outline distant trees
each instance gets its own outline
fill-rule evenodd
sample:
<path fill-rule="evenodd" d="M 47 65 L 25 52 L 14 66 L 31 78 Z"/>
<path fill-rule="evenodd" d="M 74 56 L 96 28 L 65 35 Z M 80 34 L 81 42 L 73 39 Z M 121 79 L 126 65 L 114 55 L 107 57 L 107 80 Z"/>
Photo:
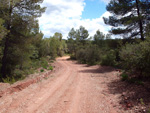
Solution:
<path fill-rule="evenodd" d="M 82 26 L 80 26 L 80 28 L 76 30 L 76 37 L 75 37 L 78 42 L 82 44 L 80 45 L 83 45 L 83 47 L 86 43 L 86 41 L 89 35 L 88 30 L 87 30 Z"/>
<path fill-rule="evenodd" d="M 66 40 L 62 39 L 62 34 L 57 32 L 54 34 L 55 35 L 49 38 L 43 38 L 43 34 L 41 32 L 39 33 L 38 33 L 32 38 L 31 43 L 32 54 L 31 59 L 38 59 L 49 56 L 51 59 L 55 59 L 58 56 L 63 56 L 67 51 L 67 49 Z"/>
<path fill-rule="evenodd" d="M 147 29 L 145 32 L 147 37 L 145 41 L 140 41 L 142 40 L 138 38 L 132 39 L 111 39 L 111 35 L 109 34 L 106 35 L 101 32 L 99 31 L 101 30 L 97 30 L 94 36 L 89 39 L 88 37 L 84 39 L 84 45 L 80 39 L 79 41 L 80 36 L 78 32 L 80 30 L 74 30 L 74 28 L 72 28 L 68 35 L 67 46 L 68 44 L 68 49 L 72 59 L 76 59 L 79 63 L 85 63 L 91 65 L 99 64 L 100 65 L 111 66 L 118 67 L 124 70 L 124 72 L 130 75 L 134 75 L 134 77 L 139 77 L 141 78 L 148 77 L 150 76 L 149 71 L 150 65 L 150 42 L 148 38 L 150 37 L 149 32 L 149 25 L 147 25 Z M 131 78 L 133 77 L 131 76 L 130 76 Z"/>
<path fill-rule="evenodd" d="M 49 54 L 52 58 L 53 59 L 54 59 L 58 56 L 63 56 L 64 54 L 67 50 L 67 46 L 65 40 L 62 39 L 62 34 L 60 33 L 55 33 L 53 37 L 50 37 L 49 42 L 50 40 L 50 49 L 49 47 L 50 54 Z"/>
<path fill-rule="evenodd" d="M 90 38 L 88 37 L 89 35 L 87 30 L 82 26 L 80 26 L 80 28 L 76 30 L 74 30 L 74 28 L 71 29 L 68 35 L 68 39 L 67 43 L 69 52 L 70 52 L 71 56 L 72 59 L 76 59 L 81 63 L 86 63 L 90 65 L 99 64 L 103 61 L 101 60 L 105 58 L 103 57 L 107 57 L 108 59 L 107 55 L 109 56 L 108 52 L 106 51 L 109 51 L 115 40 L 110 39 L 110 35 L 108 34 L 106 35 L 101 32 L 99 31 L 101 30 L 97 30 L 95 35 L 94 36 Z M 113 59 L 114 61 L 116 57 L 114 51 L 111 56 L 113 56 Z M 112 66 L 111 60 L 112 58 L 111 58 L 108 65 L 111 64 Z M 113 43 L 111 43 L 112 41 Z"/>
<path fill-rule="evenodd" d="M 76 53 L 79 48 L 83 48 L 87 46 L 86 45 L 88 41 L 88 37 L 89 35 L 88 30 L 87 30 L 82 26 L 80 26 L 79 29 L 75 30 L 73 27 L 68 34 L 68 42 L 67 40 L 68 47 L 68 51 L 75 56 L 76 56 Z"/>
<path fill-rule="evenodd" d="M 110 32 L 113 34 L 123 34 L 125 38 L 127 38 L 140 37 L 142 41 L 143 40 L 145 39 L 146 27 L 147 24 L 150 23 L 149 21 L 150 19 L 150 1 L 148 0 L 111 0 L 109 4 L 108 4 L 106 9 L 113 15 L 108 18 L 104 18 L 104 22 L 109 25 L 113 26 L 113 27 Z"/>
<path fill-rule="evenodd" d="M 101 32 L 99 31 L 101 30 L 97 30 L 96 33 L 93 38 L 93 43 L 99 46 L 100 47 L 104 47 L 104 43 L 105 35 Z"/>

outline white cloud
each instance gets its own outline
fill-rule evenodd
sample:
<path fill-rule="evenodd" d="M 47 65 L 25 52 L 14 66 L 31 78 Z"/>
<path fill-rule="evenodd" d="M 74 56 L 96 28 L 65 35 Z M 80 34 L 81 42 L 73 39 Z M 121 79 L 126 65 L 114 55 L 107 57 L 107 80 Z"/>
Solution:
<path fill-rule="evenodd" d="M 98 29 L 103 32 L 106 33 L 110 27 L 106 26 L 104 23 L 102 18 L 103 16 L 108 17 L 110 14 L 107 12 L 106 12 L 100 17 L 95 19 L 89 20 L 91 19 L 82 19 L 81 17 L 82 13 L 84 10 L 85 4 L 84 0 L 44 0 L 43 4 L 41 5 L 47 7 L 46 11 L 39 20 L 40 28 L 46 37 L 54 36 L 52 35 L 56 32 L 59 32 L 63 34 L 63 38 L 66 38 L 70 29 L 74 27 L 76 29 L 78 29 L 80 25 L 84 26 L 89 32 L 90 36 L 93 36 Z"/>

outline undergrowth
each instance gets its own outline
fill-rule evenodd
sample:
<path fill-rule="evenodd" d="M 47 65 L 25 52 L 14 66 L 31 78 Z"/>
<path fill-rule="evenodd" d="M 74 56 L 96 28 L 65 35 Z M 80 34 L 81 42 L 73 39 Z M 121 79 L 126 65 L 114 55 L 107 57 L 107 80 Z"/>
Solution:
<path fill-rule="evenodd" d="M 39 72 L 44 72 L 46 70 L 53 70 L 53 66 L 51 66 L 51 62 L 52 63 L 55 61 L 47 57 L 43 57 L 45 58 L 41 58 L 39 59 L 33 60 L 29 63 L 27 63 L 23 65 L 22 66 L 21 70 L 19 65 L 17 66 L 16 67 L 13 72 L 14 73 L 10 74 L 12 76 L 8 76 L 5 78 L 0 77 L 1 78 L 0 82 L 2 82 L 12 84 L 16 82 L 24 79 L 29 75 L 34 73 L 37 72 L 38 67 L 39 68 L 43 68 L 39 70 L 41 71 Z"/>
<path fill-rule="evenodd" d="M 139 85 L 144 85 L 144 82 L 138 78 L 136 77 L 132 77 L 127 74 L 128 73 L 123 72 L 120 76 L 121 76 L 121 80 L 124 81 L 128 81 L 126 82 L 131 83 Z"/>
<path fill-rule="evenodd" d="M 23 76 L 20 78 L 16 78 L 12 76 L 12 77 L 7 76 L 6 78 L 2 78 L 2 81 L 5 83 L 13 84 L 14 83 L 21 80 L 25 79 L 25 76 Z"/>

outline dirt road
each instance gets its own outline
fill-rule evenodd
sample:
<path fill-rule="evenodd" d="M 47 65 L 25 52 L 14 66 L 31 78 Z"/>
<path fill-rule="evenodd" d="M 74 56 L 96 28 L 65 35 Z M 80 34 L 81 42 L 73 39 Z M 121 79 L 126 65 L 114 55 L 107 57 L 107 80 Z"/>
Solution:
<path fill-rule="evenodd" d="M 114 106 L 114 101 L 112 95 L 110 95 L 107 87 L 107 83 L 110 82 L 110 78 L 112 79 L 116 77 L 117 72 L 111 68 L 107 67 L 91 66 L 84 65 L 82 64 L 78 64 L 74 61 L 67 60 L 68 57 L 64 57 L 62 58 L 58 58 L 56 62 L 56 71 L 52 73 L 49 77 L 31 85 L 24 89 L 18 92 L 15 92 L 11 94 L 4 95 L 4 96 L 0 98 L 0 113 L 117 113 L 118 111 Z"/>

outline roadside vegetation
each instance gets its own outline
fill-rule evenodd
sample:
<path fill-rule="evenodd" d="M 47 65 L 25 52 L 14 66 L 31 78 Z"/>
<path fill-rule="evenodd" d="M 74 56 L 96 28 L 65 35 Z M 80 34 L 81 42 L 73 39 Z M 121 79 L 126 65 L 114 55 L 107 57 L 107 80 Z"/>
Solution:
<path fill-rule="evenodd" d="M 71 55 L 71 59 L 76 59 L 80 63 L 91 65 L 96 65 L 94 64 L 105 66 L 111 66 L 115 68 L 120 72 L 121 72 L 120 76 L 120 80 L 116 80 L 110 83 L 110 92 L 114 88 L 112 94 L 121 94 L 120 99 L 120 103 L 126 106 L 121 108 L 129 110 L 134 106 L 138 106 L 139 112 L 150 113 L 149 103 L 150 81 L 150 6 L 150 0 L 111 0 L 105 9 L 112 15 L 108 18 L 103 17 L 105 24 L 112 26 L 112 28 L 109 32 L 109 34 L 105 34 L 100 31 L 100 29 L 96 31 L 94 36 L 90 37 L 87 29 L 81 26 L 77 29 L 72 28 L 69 33 L 67 43 L 68 47 L 68 51 L 69 51 Z M 133 111 L 136 112 L 135 108 Z"/>
<path fill-rule="evenodd" d="M 89 38 L 89 34 L 87 30 L 82 26 L 80 26 L 80 28 L 75 30 L 74 28 L 71 29 L 68 35 L 67 46 L 68 44 L 68 50 L 71 54 L 71 58 L 74 59 L 78 60 L 79 63 L 85 63 L 91 65 L 99 64 L 100 65 L 111 66 L 122 69 L 123 71 L 123 80 L 130 78 L 131 80 L 135 80 L 133 78 L 141 80 L 146 78 L 146 79 L 150 78 L 150 38 L 150 33 L 149 35 L 150 29 L 150 6 L 149 8 L 150 2 L 146 0 L 133 0 L 129 1 L 111 0 L 109 4 L 108 4 L 106 8 L 106 9 L 113 15 L 108 18 L 103 17 L 105 24 L 112 26 L 112 28 L 109 33 L 110 34 L 104 34 L 99 30 L 98 29 L 94 36 Z M 115 35 L 117 35 L 117 38 L 115 38 Z"/>
<path fill-rule="evenodd" d="M 0 3 L 0 81 L 3 82 L 15 83 L 17 80 L 21 80 L 25 78 L 26 76 L 35 72 L 38 68 L 43 68 L 39 71 L 43 72 L 45 69 L 52 70 L 53 70 L 53 68 L 49 63 L 53 62 L 57 56 L 63 56 L 67 49 L 67 44 L 66 46 L 65 40 L 62 39 L 62 34 L 56 32 L 54 35 L 49 38 L 45 38 L 43 37 L 43 33 L 39 30 L 39 26 L 37 18 L 41 16 L 45 11 L 46 8 L 39 5 L 44 1 L 42 0 L 29 0 L 25 1 L 17 0 L 2 0 Z"/>
<path fill-rule="evenodd" d="M 121 70 L 121 77 L 122 81 L 127 81 L 127 83 L 132 83 L 146 87 L 149 87 L 149 84 L 144 85 L 145 81 L 150 83 L 150 0 L 110 0 L 106 8 L 112 15 L 108 18 L 103 17 L 105 24 L 112 26 L 112 28 L 108 34 L 104 34 L 99 28 L 95 33 L 95 35 L 90 37 L 87 29 L 83 26 L 81 26 L 77 29 L 73 28 L 69 31 L 67 39 L 62 39 L 63 37 L 61 33 L 56 32 L 53 36 L 46 38 L 43 33 L 39 29 L 38 18 L 44 13 L 46 8 L 39 5 L 44 1 L 42 0 L 2 0 L 0 3 L 0 82 L 4 82 L 13 83 L 19 80 L 23 80 L 25 78 L 30 74 L 35 73 L 39 68 L 39 74 L 47 70 L 53 70 L 54 67 L 50 64 L 55 61 L 55 58 L 59 56 L 70 55 L 70 58 L 78 61 L 78 62 L 83 64 L 94 65 L 111 66 L 117 69 Z M 140 101 L 144 106 L 144 102 L 141 97 Z M 119 89 L 125 89 L 125 87 Z M 149 92 L 150 88 L 147 88 Z"/>
<path fill-rule="evenodd" d="M 68 34 L 67 40 L 62 39 L 62 34 L 57 32 L 52 36 L 48 38 L 44 38 L 43 33 L 39 30 L 39 26 L 37 18 L 41 16 L 44 12 L 46 8 L 39 5 L 44 0 L 17 1 L 19 0 L 8 0 L 0 2 L 0 11 L 1 9 L 0 18 L 0 81 L 4 82 L 11 79 L 15 81 L 23 79 L 28 75 L 35 72 L 36 69 L 41 68 L 40 72 L 42 72 L 46 69 L 53 70 L 53 67 L 48 63 L 54 61 L 57 56 L 62 56 L 65 54 L 69 54 L 71 57 L 71 59 L 76 59 L 80 63 L 85 63 L 89 65 L 99 65 L 112 66 L 120 69 L 124 71 L 123 79 L 133 78 L 140 79 L 150 78 L 150 38 L 150 2 L 147 0 L 132 0 L 128 1 L 112 0 L 109 3 L 106 8 L 112 15 L 108 18 L 104 18 L 104 23 L 113 27 L 108 34 L 105 34 L 99 30 L 97 30 L 94 36 L 89 37 L 88 31 L 85 27 L 81 26 L 77 29 L 72 28 Z"/>

